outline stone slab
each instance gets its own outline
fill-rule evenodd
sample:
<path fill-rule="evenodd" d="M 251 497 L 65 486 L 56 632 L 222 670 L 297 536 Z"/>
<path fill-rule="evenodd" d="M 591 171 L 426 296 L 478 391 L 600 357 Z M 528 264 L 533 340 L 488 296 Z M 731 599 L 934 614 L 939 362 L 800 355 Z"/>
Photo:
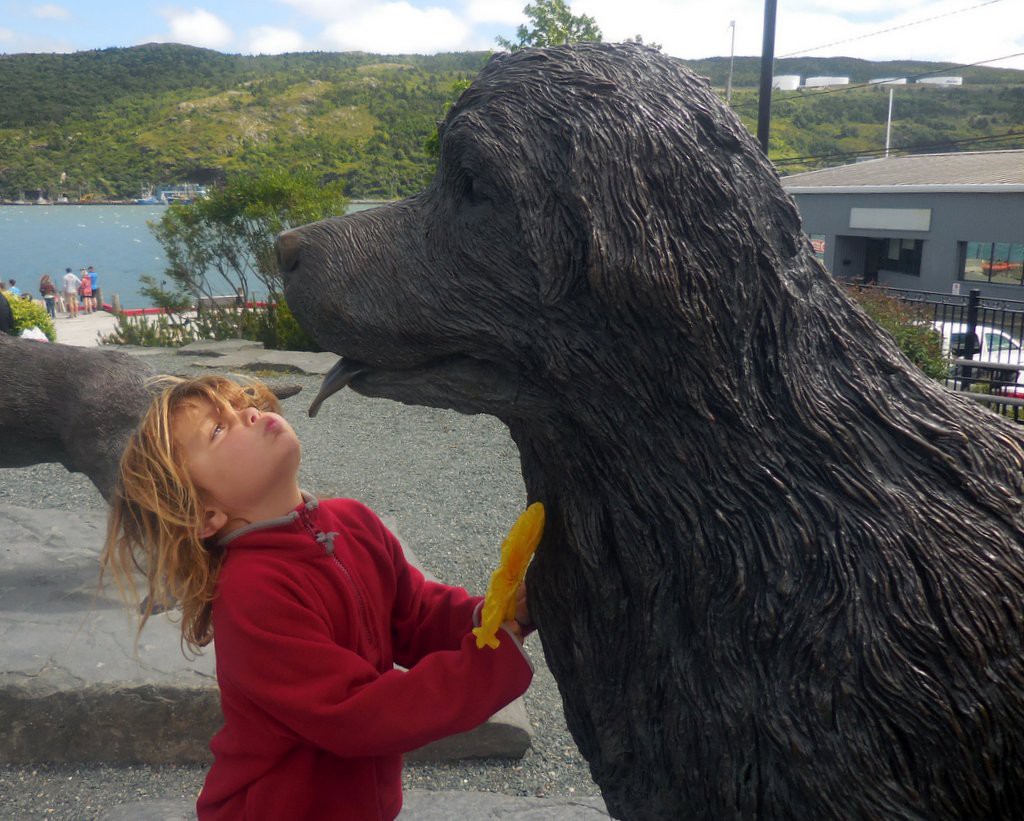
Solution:
<path fill-rule="evenodd" d="M 324 375 L 338 362 L 338 355 L 331 353 L 316 353 L 289 351 L 244 350 L 218 357 L 205 357 L 189 362 L 194 366 L 210 368 L 223 371 L 238 370 L 297 372 Z"/>
<path fill-rule="evenodd" d="M 521 797 L 482 792 L 407 790 L 404 795 L 403 809 L 399 816 L 400 821 L 450 821 L 455 818 L 470 821 L 489 819 L 496 821 L 595 821 L 609 817 L 602 799 L 589 797 L 574 799 Z M 100 816 L 100 821 L 194 821 L 196 817 L 192 802 L 152 800 L 128 803 L 113 808 Z"/>
<path fill-rule="evenodd" d="M 108 349 L 114 350 L 142 358 L 159 356 L 163 356 L 173 352 L 177 349 L 153 346 L 121 345 L 110 345 L 108 346 L 99 346 Z"/>
<path fill-rule="evenodd" d="M 521 759 L 532 745 L 532 731 L 524 701 L 520 697 L 495 714 L 486 722 L 470 731 L 446 737 L 406 754 L 406 760 L 421 762 L 438 762 L 482 758 Z"/>
<path fill-rule="evenodd" d="M 185 356 L 219 357 L 244 351 L 263 350 L 265 346 L 260 342 L 242 339 L 229 339 L 227 340 L 197 340 L 176 349 L 177 354 Z"/>
<path fill-rule="evenodd" d="M 98 589 L 99 555 L 105 532 L 105 510 L 67 512 L 0 505 L 0 657 L 0 762 L 180 763 L 209 761 L 208 742 L 221 723 L 213 647 L 197 658 L 187 658 L 181 653 L 179 629 L 171 613 L 154 616 L 137 639 L 134 619 L 125 609 L 112 582 Z M 413 754 L 422 761 L 483 757 L 520 758 L 529 746 L 530 728 L 523 704 L 516 702 L 470 733 L 442 740 Z"/>
<path fill-rule="evenodd" d="M 6 533 L 0 556 L 0 762 L 20 763 L 36 761 L 71 762 L 154 763 L 207 761 L 209 738 L 221 723 L 212 652 L 189 661 L 181 654 L 178 628 L 166 614 L 152 618 L 136 644 L 136 628 L 112 584 L 102 591 L 98 590 L 99 554 L 105 531 L 105 511 L 68 512 L 31 509 L 0 505 L 0 532 Z"/>

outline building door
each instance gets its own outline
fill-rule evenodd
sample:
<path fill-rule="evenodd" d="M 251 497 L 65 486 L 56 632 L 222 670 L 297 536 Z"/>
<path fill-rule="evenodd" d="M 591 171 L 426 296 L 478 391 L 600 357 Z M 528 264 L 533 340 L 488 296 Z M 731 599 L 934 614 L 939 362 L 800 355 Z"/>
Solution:
<path fill-rule="evenodd" d="M 883 259 L 886 259 L 889 241 L 888 239 L 867 238 L 865 246 L 864 276 L 863 278 L 864 284 L 877 284 L 879 271 Z"/>

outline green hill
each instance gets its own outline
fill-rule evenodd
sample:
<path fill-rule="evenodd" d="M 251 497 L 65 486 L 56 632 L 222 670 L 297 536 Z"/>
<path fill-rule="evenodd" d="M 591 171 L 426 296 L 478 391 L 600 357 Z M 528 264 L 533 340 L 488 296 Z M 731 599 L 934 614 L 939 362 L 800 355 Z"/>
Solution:
<path fill-rule="evenodd" d="M 454 82 L 474 77 L 486 56 L 481 53 L 398 58 L 356 53 L 337 54 L 317 53 L 259 57 L 234 56 L 180 45 L 151 45 L 62 55 L 0 55 L 0 85 L 4 90 L 0 122 L 0 195 L 11 199 L 39 189 L 51 196 L 135 197 L 144 186 L 186 181 L 212 182 L 229 172 L 268 167 L 309 167 L 327 178 L 344 177 L 351 196 L 392 196 L 421 188 L 434 166 L 423 147 L 442 113 Z"/>
<path fill-rule="evenodd" d="M 239 56 L 173 44 L 152 44 L 140 47 L 62 54 L 0 55 L 0 197 L 12 199 L 36 194 L 100 199 L 136 197 L 145 186 L 189 181 L 209 184 L 229 173 L 270 167 L 309 167 L 326 179 L 342 178 L 351 197 L 392 197 L 419 191 L 432 174 L 434 162 L 425 147 L 456 82 L 471 79 L 488 56 L 484 53 L 385 56 L 360 53 L 307 53 L 272 56 Z M 1024 72 L 979 67 L 961 70 L 946 64 L 911 62 L 874 63 L 844 58 L 799 58 L 776 61 L 776 74 L 849 76 L 855 84 L 876 78 L 948 71 L 964 77 L 964 86 L 952 89 L 909 85 L 896 90 L 893 147 L 928 145 L 930 151 L 1024 146 L 1024 138 L 1016 141 L 964 142 L 1024 130 Z M 839 162 L 845 155 L 883 148 L 888 96 L 876 89 L 845 89 L 841 92 L 775 92 L 771 154 L 785 172 Z M 752 131 L 756 120 L 759 60 L 741 56 L 735 60 L 733 106 Z M 728 73 L 727 57 L 687 62 L 723 90 Z"/>

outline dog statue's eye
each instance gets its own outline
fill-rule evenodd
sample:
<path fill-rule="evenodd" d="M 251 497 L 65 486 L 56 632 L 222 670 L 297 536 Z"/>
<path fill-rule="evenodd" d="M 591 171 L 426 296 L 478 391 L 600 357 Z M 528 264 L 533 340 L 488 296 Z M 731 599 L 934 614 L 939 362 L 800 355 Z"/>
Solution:
<path fill-rule="evenodd" d="M 485 203 L 490 201 L 490 196 L 485 185 L 482 184 L 480 180 L 471 176 L 467 176 L 465 186 L 464 195 L 469 204 L 476 205 Z"/>

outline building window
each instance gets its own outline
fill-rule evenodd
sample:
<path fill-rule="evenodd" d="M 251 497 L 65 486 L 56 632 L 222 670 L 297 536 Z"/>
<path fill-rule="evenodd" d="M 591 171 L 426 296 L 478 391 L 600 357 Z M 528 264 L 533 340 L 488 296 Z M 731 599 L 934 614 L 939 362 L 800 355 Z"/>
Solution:
<path fill-rule="evenodd" d="M 962 244 L 965 249 L 963 254 L 964 264 L 962 279 L 970 281 L 977 281 L 997 284 L 1024 285 L 1024 243 L 1007 243 L 970 241 Z"/>

